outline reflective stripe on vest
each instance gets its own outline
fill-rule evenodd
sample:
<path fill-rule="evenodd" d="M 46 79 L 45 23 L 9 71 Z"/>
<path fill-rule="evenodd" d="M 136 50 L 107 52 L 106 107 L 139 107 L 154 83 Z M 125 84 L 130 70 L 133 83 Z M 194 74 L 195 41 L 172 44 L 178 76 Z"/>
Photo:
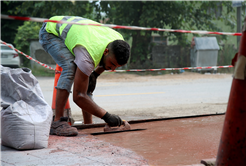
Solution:
<path fill-rule="evenodd" d="M 67 38 L 67 34 L 69 30 L 73 24 L 67 24 L 67 25 L 63 30 L 61 36 L 60 33 L 60 27 L 65 23 L 57 23 L 56 26 L 56 30 L 58 34 L 59 38 L 60 36 L 65 42 L 66 36 Z M 82 20 L 89 20 L 85 18 L 76 18 L 75 16 L 75 19 L 68 22 L 78 22 Z M 71 18 L 73 18 L 69 16 L 65 16 L 65 18 L 64 16 L 62 20 L 59 21 L 66 21 Z"/>
<path fill-rule="evenodd" d="M 96 26 L 86 26 L 88 25 L 82 26 L 84 25 L 78 26 L 73 26 L 70 24 L 64 23 L 62 24 L 58 23 L 48 22 L 46 28 L 47 33 L 51 33 L 60 38 L 64 41 L 64 43 L 71 53 L 75 55 L 72 49 L 78 45 L 84 46 L 92 58 L 94 62 L 95 67 L 99 64 L 107 45 L 115 40 L 124 40 L 123 36 L 121 34 L 114 30 L 108 27 Z M 79 22 L 89 24 L 96 24 L 100 25 L 101 24 L 92 20 L 80 17 L 74 16 L 55 16 L 50 18 L 50 20 L 64 21 L 73 22 Z"/>

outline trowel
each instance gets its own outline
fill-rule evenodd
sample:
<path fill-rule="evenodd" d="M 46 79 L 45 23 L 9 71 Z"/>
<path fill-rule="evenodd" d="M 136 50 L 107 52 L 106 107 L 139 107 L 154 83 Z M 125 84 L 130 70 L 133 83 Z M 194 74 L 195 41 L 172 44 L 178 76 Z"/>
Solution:
<path fill-rule="evenodd" d="M 145 130 L 147 129 L 131 129 L 130 125 L 127 121 L 123 120 L 123 125 L 119 127 L 115 127 L 113 128 L 111 127 L 107 124 L 105 125 L 104 130 L 103 132 L 99 132 L 91 133 L 91 135 L 96 135 L 109 134 L 123 132 L 138 131 Z M 91 93 L 87 93 L 87 94 L 93 101 L 93 94 Z"/>
<path fill-rule="evenodd" d="M 115 127 L 113 128 L 111 127 L 107 124 L 105 125 L 104 130 L 103 132 L 99 132 L 91 133 L 91 135 L 96 135 L 109 134 L 123 132 L 138 131 L 145 130 L 147 129 L 131 129 L 130 125 L 127 121 L 123 120 L 123 125 L 119 127 Z"/>
<path fill-rule="evenodd" d="M 128 130 L 114 131 L 103 132 L 99 132 L 91 133 L 91 135 L 98 135 L 107 134 L 111 134 L 115 133 L 124 132 L 136 131 L 147 130 L 145 129 L 132 129 Z"/>

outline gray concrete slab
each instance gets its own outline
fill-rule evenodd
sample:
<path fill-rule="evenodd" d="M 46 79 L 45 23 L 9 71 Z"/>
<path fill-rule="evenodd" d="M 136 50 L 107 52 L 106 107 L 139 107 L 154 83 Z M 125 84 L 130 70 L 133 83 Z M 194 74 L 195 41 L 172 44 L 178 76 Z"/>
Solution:
<path fill-rule="evenodd" d="M 27 150 L 21 151 L 17 150 L 7 147 L 1 145 L 1 166 L 17 166 L 24 165 L 26 166 L 43 165 L 94 165 L 98 166 L 103 165 L 148 165 L 147 161 L 141 156 L 130 150 L 123 148 L 111 145 L 110 143 L 100 140 L 92 136 L 83 134 L 79 134 L 78 136 L 74 137 L 66 137 L 50 136 L 48 148 L 35 150 Z"/>

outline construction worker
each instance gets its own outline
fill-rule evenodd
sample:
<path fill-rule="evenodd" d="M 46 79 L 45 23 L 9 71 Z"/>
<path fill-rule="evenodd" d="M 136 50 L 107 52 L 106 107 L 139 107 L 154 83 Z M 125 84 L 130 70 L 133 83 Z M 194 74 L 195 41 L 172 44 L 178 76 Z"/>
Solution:
<path fill-rule="evenodd" d="M 121 34 L 110 28 L 101 26 L 68 24 L 64 23 L 46 22 L 48 23 L 44 23 L 39 33 L 39 41 L 45 51 L 51 55 L 54 60 L 63 70 L 61 74 L 56 87 L 57 91 L 56 98 L 56 105 L 54 121 L 52 122 L 50 132 L 51 135 L 65 136 L 75 136 L 79 133 L 75 127 L 71 127 L 67 122 L 68 117 L 63 117 L 63 113 L 73 82 L 73 100 L 82 110 L 85 124 L 92 123 L 92 115 L 102 118 L 110 127 L 119 126 L 123 123 L 120 117 L 109 113 L 105 110 L 97 105 L 89 96 L 94 91 L 96 84 L 96 80 L 99 75 L 106 70 L 114 70 L 118 67 L 125 65 L 129 59 L 130 51 L 129 43 L 125 42 Z M 85 18 L 74 16 L 55 16 L 50 18 L 50 20 L 74 22 L 89 24 L 96 24 L 100 25 L 100 23 Z"/>

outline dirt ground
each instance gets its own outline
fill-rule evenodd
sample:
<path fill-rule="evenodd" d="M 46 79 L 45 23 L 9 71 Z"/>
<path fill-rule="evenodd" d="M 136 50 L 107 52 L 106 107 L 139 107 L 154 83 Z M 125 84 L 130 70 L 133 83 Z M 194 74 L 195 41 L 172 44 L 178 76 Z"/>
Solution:
<path fill-rule="evenodd" d="M 164 80 L 173 81 L 182 79 L 183 80 L 192 80 L 205 78 L 210 79 L 208 78 L 215 79 L 225 78 L 229 76 L 230 76 L 231 78 L 232 74 L 222 73 L 213 74 L 209 73 L 202 74 L 194 72 L 186 72 L 178 74 L 174 73 L 174 74 L 153 75 L 145 75 L 125 73 L 107 72 L 105 73 L 104 73 L 98 77 L 98 81 L 101 81 L 106 82 L 104 81 L 112 82 L 123 81 L 133 82 L 137 82 L 157 80 Z"/>
<path fill-rule="evenodd" d="M 174 106 L 169 106 L 164 108 L 162 107 L 158 108 L 158 107 L 153 108 L 151 111 L 142 109 L 126 110 L 119 111 L 115 112 L 110 112 L 116 114 L 127 120 L 139 119 L 158 118 L 175 117 L 195 115 L 210 114 L 222 113 L 226 112 L 227 107 L 227 103 L 208 103 L 186 104 L 180 104 L 176 103 L 178 104 Z M 208 73 L 202 74 L 194 72 L 186 72 L 179 74 L 150 75 L 144 75 L 128 73 L 122 73 L 108 72 L 102 74 L 98 79 L 98 83 L 103 82 L 140 82 L 159 81 L 164 80 L 162 81 L 167 81 L 171 84 L 176 82 L 180 82 L 182 79 L 182 82 L 190 81 L 198 79 L 216 79 L 231 78 L 232 74 L 221 73 L 213 74 Z M 77 122 L 77 120 L 82 121 L 82 116 L 75 116 L 74 118 Z M 96 123 L 99 118 L 93 118 Z"/>

